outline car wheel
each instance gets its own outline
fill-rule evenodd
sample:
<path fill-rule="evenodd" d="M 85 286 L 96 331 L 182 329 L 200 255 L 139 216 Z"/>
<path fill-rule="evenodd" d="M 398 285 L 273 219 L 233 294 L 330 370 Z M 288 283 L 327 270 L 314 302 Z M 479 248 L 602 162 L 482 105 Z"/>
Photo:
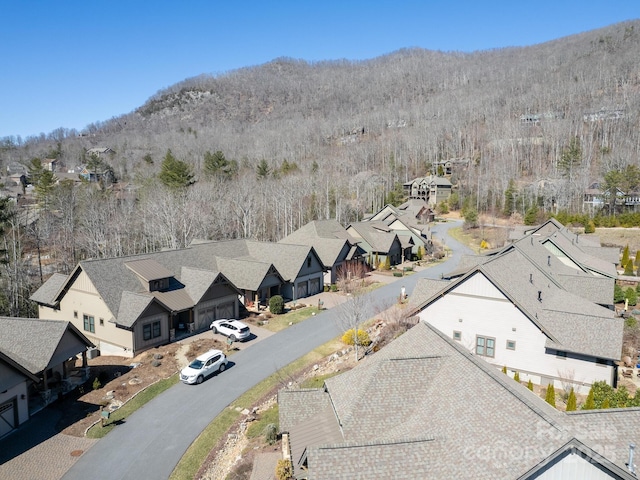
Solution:
<path fill-rule="evenodd" d="M 236 339 L 235 335 L 231 334 L 233 335 L 229 335 L 231 336 L 229 337 L 232 342 L 235 342 L 236 340 Z"/>
<path fill-rule="evenodd" d="M 212 330 L 213 334 L 217 334 L 218 332 L 216 327 L 212 327 Z"/>
<path fill-rule="evenodd" d="M 219 373 L 222 373 L 226 368 L 226 364 L 222 363 L 219 368 Z"/>
<path fill-rule="evenodd" d="M 197 384 L 201 384 L 203 381 L 203 376 L 201 375 L 197 377 L 196 382 Z"/>

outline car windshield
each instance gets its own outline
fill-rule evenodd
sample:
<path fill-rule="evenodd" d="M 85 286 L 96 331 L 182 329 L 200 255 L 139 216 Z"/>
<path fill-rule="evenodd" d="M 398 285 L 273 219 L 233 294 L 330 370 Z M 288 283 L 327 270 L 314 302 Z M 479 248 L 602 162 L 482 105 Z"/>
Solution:
<path fill-rule="evenodd" d="M 204 364 L 201 360 L 196 359 L 188 366 L 194 369 L 198 369 L 198 370 L 202 368 Z"/>

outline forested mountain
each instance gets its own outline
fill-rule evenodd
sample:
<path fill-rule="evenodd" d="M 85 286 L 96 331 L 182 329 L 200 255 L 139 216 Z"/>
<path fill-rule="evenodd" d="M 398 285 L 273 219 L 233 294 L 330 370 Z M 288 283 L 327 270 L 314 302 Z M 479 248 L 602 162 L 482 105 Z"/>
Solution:
<path fill-rule="evenodd" d="M 456 159 L 452 180 L 462 201 L 468 200 L 479 210 L 502 212 L 507 189 L 520 213 L 536 202 L 543 209 L 581 210 L 583 191 L 607 172 L 638 164 L 640 141 L 640 21 L 631 21 L 533 46 L 464 53 L 406 49 L 366 61 L 330 61 L 314 63 L 285 58 L 216 76 L 201 75 L 160 91 L 134 112 L 89 126 L 82 132 L 60 129 L 33 139 L 4 138 L 0 150 L 0 162 L 29 164 L 33 158 L 56 158 L 67 169 L 88 161 L 86 150 L 102 145 L 116 151 L 106 159 L 121 184 L 130 184 L 138 201 L 123 202 L 103 191 L 53 189 L 48 204 L 56 213 L 46 231 L 53 245 L 64 245 L 66 270 L 81 256 L 111 256 L 188 244 L 194 237 L 221 238 L 246 237 L 275 241 L 314 218 L 336 218 L 345 224 L 393 199 L 399 184 L 433 172 L 435 161 Z M 173 190 L 157 179 L 169 149 L 173 160 L 186 163 L 194 174 L 189 187 Z"/>

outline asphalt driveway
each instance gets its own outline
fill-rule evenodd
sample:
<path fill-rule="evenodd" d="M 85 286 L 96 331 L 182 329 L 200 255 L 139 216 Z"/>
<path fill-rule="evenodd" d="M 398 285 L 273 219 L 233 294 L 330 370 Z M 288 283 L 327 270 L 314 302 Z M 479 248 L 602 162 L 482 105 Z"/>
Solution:
<path fill-rule="evenodd" d="M 114 480 L 167 479 L 191 443 L 220 412 L 246 391 L 281 368 L 341 334 L 340 319 L 342 304 L 317 315 L 258 342 L 248 342 L 247 347 L 233 355 L 228 370 L 210 378 L 202 384 L 191 386 L 180 383 L 148 403 L 83 454 L 63 478 L 69 480 L 103 479 Z M 440 278 L 441 274 L 455 269 L 464 248 L 448 236 L 445 244 L 454 251 L 448 261 L 402 279 L 402 284 L 410 296 L 418 279 L 423 277 Z M 396 301 L 400 291 L 396 281 L 369 293 L 368 305 L 373 309 L 388 307 Z M 436 236 L 445 235 L 446 230 L 461 223 L 438 224 L 432 230 Z"/>

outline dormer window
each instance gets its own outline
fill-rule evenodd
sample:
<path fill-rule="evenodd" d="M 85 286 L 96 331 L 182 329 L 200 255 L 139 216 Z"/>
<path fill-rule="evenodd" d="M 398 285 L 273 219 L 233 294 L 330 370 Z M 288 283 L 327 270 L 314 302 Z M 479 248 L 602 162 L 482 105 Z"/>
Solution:
<path fill-rule="evenodd" d="M 149 291 L 151 292 L 156 291 L 160 291 L 168 289 L 169 285 L 169 278 L 162 278 L 164 279 L 159 279 L 153 280 L 149 282 Z"/>

